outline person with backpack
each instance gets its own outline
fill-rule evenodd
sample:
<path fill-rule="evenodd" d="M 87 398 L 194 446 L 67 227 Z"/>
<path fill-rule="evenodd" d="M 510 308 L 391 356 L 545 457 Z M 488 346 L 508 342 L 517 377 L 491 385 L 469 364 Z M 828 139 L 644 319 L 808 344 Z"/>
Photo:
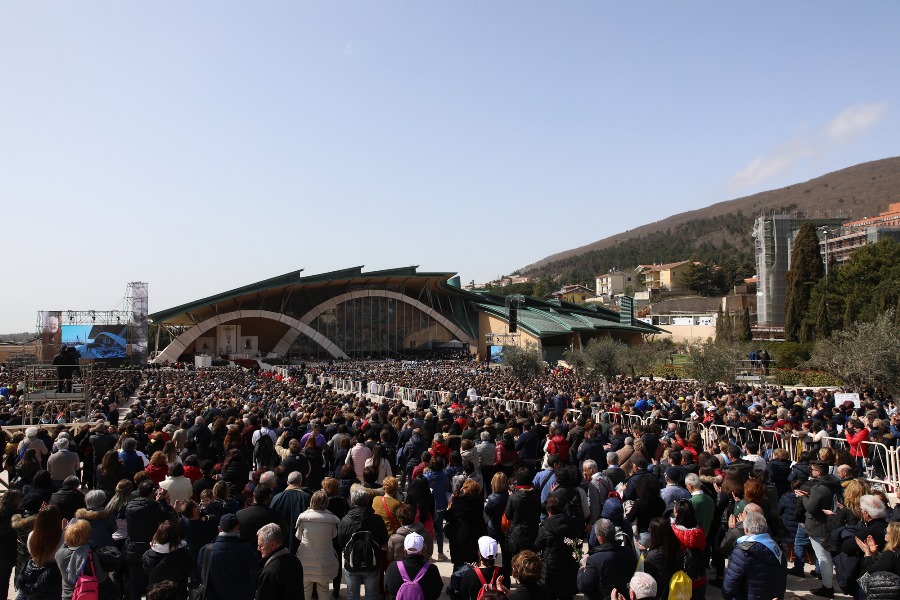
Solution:
<path fill-rule="evenodd" d="M 387 600 L 438 600 L 443 590 L 443 582 L 437 566 L 429 562 L 423 552 L 425 547 L 424 538 L 417 533 L 411 532 L 405 536 L 403 546 L 406 554 L 403 558 L 390 563 L 385 573 L 384 580 Z"/>
<path fill-rule="evenodd" d="M 480 566 L 475 565 L 463 574 L 460 583 L 459 596 L 461 600 L 482 600 L 486 591 L 491 590 L 505 589 L 503 582 L 503 577 L 500 566 L 494 564 L 500 547 L 494 539 L 488 536 L 482 536 L 478 541 L 478 550 Z"/>
<path fill-rule="evenodd" d="M 381 549 L 387 542 L 389 538 L 383 519 L 374 512 L 371 503 L 371 496 L 366 488 L 360 485 L 354 485 L 350 491 L 350 500 L 351 508 L 341 520 L 338 529 L 338 542 L 343 554 L 344 577 L 347 588 L 347 600 L 360 600 L 360 586 L 365 585 L 365 600 L 377 600 L 379 594 L 378 583 L 381 564 Z"/>
<path fill-rule="evenodd" d="M 280 459 L 275 449 L 276 437 L 275 431 L 269 428 L 269 420 L 263 419 L 259 430 L 253 432 L 252 438 L 254 464 L 258 469 L 264 467 L 274 468 L 279 465 Z"/>
<path fill-rule="evenodd" d="M 605 600 L 610 597 L 613 589 L 626 589 L 630 579 L 637 566 L 637 560 L 632 543 L 623 543 L 616 537 L 616 528 L 612 521 L 602 518 L 594 524 L 594 534 L 599 544 L 590 550 L 590 554 L 583 557 L 577 576 L 578 591 L 584 594 L 586 600 Z"/>
<path fill-rule="evenodd" d="M 698 524 L 691 500 L 676 500 L 673 506 L 674 521 L 672 525 L 672 530 L 679 542 L 684 555 L 684 571 L 692 579 L 692 600 L 704 600 L 707 586 L 707 578 L 704 563 L 704 553 L 706 546 L 706 536 L 702 528 Z"/>

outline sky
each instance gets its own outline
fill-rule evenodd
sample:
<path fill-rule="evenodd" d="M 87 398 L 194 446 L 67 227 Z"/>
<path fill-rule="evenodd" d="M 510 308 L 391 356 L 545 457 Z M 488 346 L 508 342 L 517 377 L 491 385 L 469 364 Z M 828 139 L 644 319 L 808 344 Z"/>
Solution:
<path fill-rule="evenodd" d="M 361 265 L 370 270 L 417 265 L 424 271 L 452 271 L 480 283 L 543 258 L 673 214 L 809 179 L 840 168 L 900 154 L 899 2 L 892 1 L 631 2 L 496 0 L 329 2 L 304 1 L 12 1 L 0 3 L 0 230 L 2 234 L 0 333 L 36 331 L 37 310 L 108 310 L 120 307 L 128 281 L 148 281 L 150 313 L 300 268 L 308 275 Z"/>

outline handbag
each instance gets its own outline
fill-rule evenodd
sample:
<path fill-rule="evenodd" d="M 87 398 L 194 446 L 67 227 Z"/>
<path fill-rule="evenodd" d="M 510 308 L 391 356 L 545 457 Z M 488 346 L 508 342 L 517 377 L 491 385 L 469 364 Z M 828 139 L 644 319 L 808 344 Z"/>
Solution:
<path fill-rule="evenodd" d="M 206 594 L 206 590 L 210 566 L 211 544 L 207 544 L 204 548 L 205 552 L 203 562 L 201 569 L 201 579 L 198 585 L 189 590 L 189 594 L 190 600 L 204 600 Z"/>
<path fill-rule="evenodd" d="M 99 581 L 94 571 L 92 555 L 92 551 L 89 550 L 88 557 L 86 563 L 77 579 L 73 589 L 72 600 L 99 600 Z"/>
<path fill-rule="evenodd" d="M 505 513 L 503 513 L 501 519 L 501 532 L 506 533 L 510 530 L 511 523 Z"/>

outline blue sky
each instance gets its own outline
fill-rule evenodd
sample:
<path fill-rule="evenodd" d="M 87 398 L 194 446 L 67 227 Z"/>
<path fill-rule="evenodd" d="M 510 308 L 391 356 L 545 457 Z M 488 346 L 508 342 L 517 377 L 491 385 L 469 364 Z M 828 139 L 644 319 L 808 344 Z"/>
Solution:
<path fill-rule="evenodd" d="M 356 265 L 377 269 L 418 264 L 424 270 L 452 270 L 480 282 L 544 257 L 669 215 L 807 179 L 853 164 L 898 155 L 900 90 L 896 61 L 900 53 L 900 2 L 565 2 L 507 1 L 399 2 L 92 1 L 0 3 L 0 217 L 6 250 L 0 332 L 33 330 L 39 309 L 111 309 L 120 302 L 129 281 L 149 281 L 150 312 L 303 267 L 308 275 Z"/>

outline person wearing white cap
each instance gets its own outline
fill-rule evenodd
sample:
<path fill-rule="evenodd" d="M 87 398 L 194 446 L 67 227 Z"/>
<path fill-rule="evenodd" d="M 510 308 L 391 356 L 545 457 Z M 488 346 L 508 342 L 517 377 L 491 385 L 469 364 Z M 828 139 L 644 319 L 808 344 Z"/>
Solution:
<path fill-rule="evenodd" d="M 31 449 L 35 449 L 37 457 L 43 465 L 46 461 L 46 457 L 49 455 L 49 451 L 45 443 L 38 437 L 38 428 L 33 426 L 25 429 L 25 438 L 19 444 L 17 448 L 17 456 L 24 454 L 24 450 Z"/>
<path fill-rule="evenodd" d="M 427 560 L 423 552 L 425 545 L 423 537 L 417 533 L 413 532 L 405 535 L 404 542 L 405 557 L 389 564 L 384 575 L 384 582 L 388 600 L 394 600 L 403 585 L 409 582 L 420 586 L 425 600 L 438 600 L 443 589 L 443 582 L 437 566 Z"/>
<path fill-rule="evenodd" d="M 461 600 L 477 600 L 479 591 L 486 585 L 490 589 L 497 589 L 509 593 L 508 589 L 504 585 L 500 567 L 495 565 L 497 559 L 500 552 L 499 544 L 495 539 L 489 536 L 483 536 L 478 539 L 478 551 L 481 565 L 465 572 L 460 583 Z"/>

